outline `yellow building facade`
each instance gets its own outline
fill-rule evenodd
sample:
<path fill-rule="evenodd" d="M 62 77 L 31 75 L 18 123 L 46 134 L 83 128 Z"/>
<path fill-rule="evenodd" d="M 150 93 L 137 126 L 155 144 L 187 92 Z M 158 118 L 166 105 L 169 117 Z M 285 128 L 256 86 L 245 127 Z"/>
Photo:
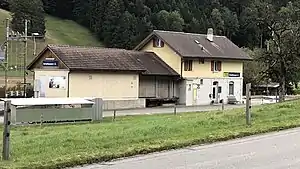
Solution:
<path fill-rule="evenodd" d="M 233 44 L 230 40 L 223 36 L 217 36 L 209 34 L 206 35 L 167 31 L 159 31 L 155 30 L 142 42 L 134 50 L 146 51 L 150 51 L 155 53 L 179 74 L 180 74 L 182 79 L 179 85 L 180 87 L 180 103 L 187 105 L 204 105 L 212 103 L 218 103 L 222 100 L 226 102 L 230 96 L 237 99 L 237 101 L 242 101 L 243 81 L 243 62 L 246 60 L 251 60 L 240 48 Z"/>

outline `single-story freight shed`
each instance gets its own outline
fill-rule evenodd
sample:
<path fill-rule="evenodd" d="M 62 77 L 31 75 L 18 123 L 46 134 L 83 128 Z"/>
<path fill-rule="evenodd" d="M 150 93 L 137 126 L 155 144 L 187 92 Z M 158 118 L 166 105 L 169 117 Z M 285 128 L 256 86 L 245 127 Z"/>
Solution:
<path fill-rule="evenodd" d="M 113 108 L 120 108 L 145 107 L 145 98 L 154 97 L 177 97 L 176 84 L 179 75 L 158 57 L 152 52 L 143 52 L 109 48 L 86 47 L 59 45 L 49 45 L 28 65 L 28 69 L 34 72 L 35 88 L 39 88 L 39 97 L 99 97 L 106 101 L 114 101 L 112 106 L 107 106 Z M 125 101 L 133 101 L 131 102 L 123 102 Z"/>

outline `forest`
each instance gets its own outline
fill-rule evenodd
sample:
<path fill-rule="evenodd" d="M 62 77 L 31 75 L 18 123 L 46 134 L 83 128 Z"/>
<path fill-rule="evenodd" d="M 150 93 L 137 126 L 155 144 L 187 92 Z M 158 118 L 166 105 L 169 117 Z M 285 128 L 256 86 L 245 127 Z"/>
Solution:
<path fill-rule="evenodd" d="M 98 36 L 101 41 L 108 47 L 115 47 L 131 49 L 137 44 L 154 29 L 181 31 L 199 33 L 205 33 L 209 27 L 213 28 L 215 34 L 226 36 L 239 46 L 252 48 L 266 46 L 265 40 L 270 38 L 271 32 L 268 28 L 261 25 L 258 19 L 261 12 L 258 8 L 266 8 L 262 6 L 269 3 L 276 10 L 287 5 L 289 1 L 285 0 L 190 0 L 30 0 L 0 0 L 0 6 L 5 9 L 14 8 L 17 6 L 22 6 L 22 13 L 27 10 L 29 14 L 35 13 L 39 17 L 43 17 L 38 12 L 45 12 L 48 14 L 62 18 L 73 20 L 87 27 Z M 44 10 L 32 10 L 41 4 Z M 39 23 L 34 26 L 43 28 Z"/>
<path fill-rule="evenodd" d="M 189 0 L 0 0 L 0 7 L 9 10 L 13 13 L 13 28 L 17 30 L 23 30 L 22 24 L 22 20 L 26 17 L 32 20 L 29 32 L 33 30 L 45 35 L 45 28 L 44 13 L 58 17 L 73 20 L 82 25 L 90 29 L 106 47 L 111 47 L 131 49 L 149 34 L 154 29 L 201 33 L 205 34 L 208 28 L 214 28 L 214 34 L 227 36 L 230 39 L 237 45 L 244 48 L 254 58 L 253 62 L 245 64 L 244 76 L 245 82 L 257 83 L 264 81 L 271 81 L 280 83 L 280 98 L 284 100 L 284 95 L 287 85 L 296 84 L 300 80 L 299 71 L 300 52 L 298 48 L 300 44 L 299 18 L 300 0 Z"/>

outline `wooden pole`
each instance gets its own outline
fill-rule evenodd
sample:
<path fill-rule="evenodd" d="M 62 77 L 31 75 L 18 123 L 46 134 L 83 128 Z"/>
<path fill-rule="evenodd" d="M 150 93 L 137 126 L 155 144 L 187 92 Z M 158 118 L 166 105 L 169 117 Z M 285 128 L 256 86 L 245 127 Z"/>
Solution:
<path fill-rule="evenodd" d="M 246 123 L 247 125 L 251 125 L 251 110 L 250 112 L 251 106 L 251 83 L 248 83 L 246 86 Z"/>
<path fill-rule="evenodd" d="M 174 105 L 174 115 L 178 114 L 177 113 L 177 107 L 175 103 Z"/>
<path fill-rule="evenodd" d="M 224 111 L 224 98 L 222 101 L 222 111 Z"/>
<path fill-rule="evenodd" d="M 114 110 L 113 113 L 113 121 L 115 121 L 116 117 L 116 110 Z"/>
<path fill-rule="evenodd" d="M 11 110 L 11 101 L 9 100 L 4 102 L 4 123 L 3 140 L 3 144 L 2 159 L 5 160 L 9 160 L 10 148 L 10 120 L 11 114 L 10 116 Z"/>

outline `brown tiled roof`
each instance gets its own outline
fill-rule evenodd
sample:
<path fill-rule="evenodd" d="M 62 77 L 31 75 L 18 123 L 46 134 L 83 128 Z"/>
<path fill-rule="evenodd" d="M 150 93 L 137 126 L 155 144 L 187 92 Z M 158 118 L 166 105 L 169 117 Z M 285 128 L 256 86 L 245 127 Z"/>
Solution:
<path fill-rule="evenodd" d="M 120 49 L 105 48 L 91 47 L 69 46 L 57 45 L 48 45 L 49 49 L 71 70 L 109 70 L 132 71 L 145 71 L 145 68 L 139 64 L 139 62 L 131 57 L 131 55 L 140 54 L 138 53 Z"/>
<path fill-rule="evenodd" d="M 153 53 L 149 52 L 143 52 L 121 49 L 110 48 L 90 47 L 77 46 L 59 45 L 48 45 L 46 48 L 53 52 L 70 70 L 95 71 L 134 71 L 141 72 L 144 74 L 167 75 L 177 75 L 175 71 L 162 61 Z M 27 68 L 30 69 L 38 59 L 38 57 L 42 57 L 41 53 Z"/>
<path fill-rule="evenodd" d="M 180 76 L 179 74 L 168 65 L 159 57 L 154 53 L 152 52 L 144 52 L 144 54 L 142 55 L 133 55 L 131 56 L 140 62 L 140 64 L 147 70 L 142 74 L 155 75 L 161 75 L 176 76 Z"/>
<path fill-rule="evenodd" d="M 207 39 L 207 35 L 203 34 L 188 33 L 168 31 L 154 30 L 150 35 L 135 48 L 135 50 L 139 50 L 155 36 L 156 36 L 162 40 L 167 44 L 179 55 L 183 57 L 191 57 L 214 58 L 235 59 L 246 60 L 251 60 L 251 58 L 237 46 L 225 36 L 219 36 L 213 35 L 213 42 L 211 42 Z"/>

